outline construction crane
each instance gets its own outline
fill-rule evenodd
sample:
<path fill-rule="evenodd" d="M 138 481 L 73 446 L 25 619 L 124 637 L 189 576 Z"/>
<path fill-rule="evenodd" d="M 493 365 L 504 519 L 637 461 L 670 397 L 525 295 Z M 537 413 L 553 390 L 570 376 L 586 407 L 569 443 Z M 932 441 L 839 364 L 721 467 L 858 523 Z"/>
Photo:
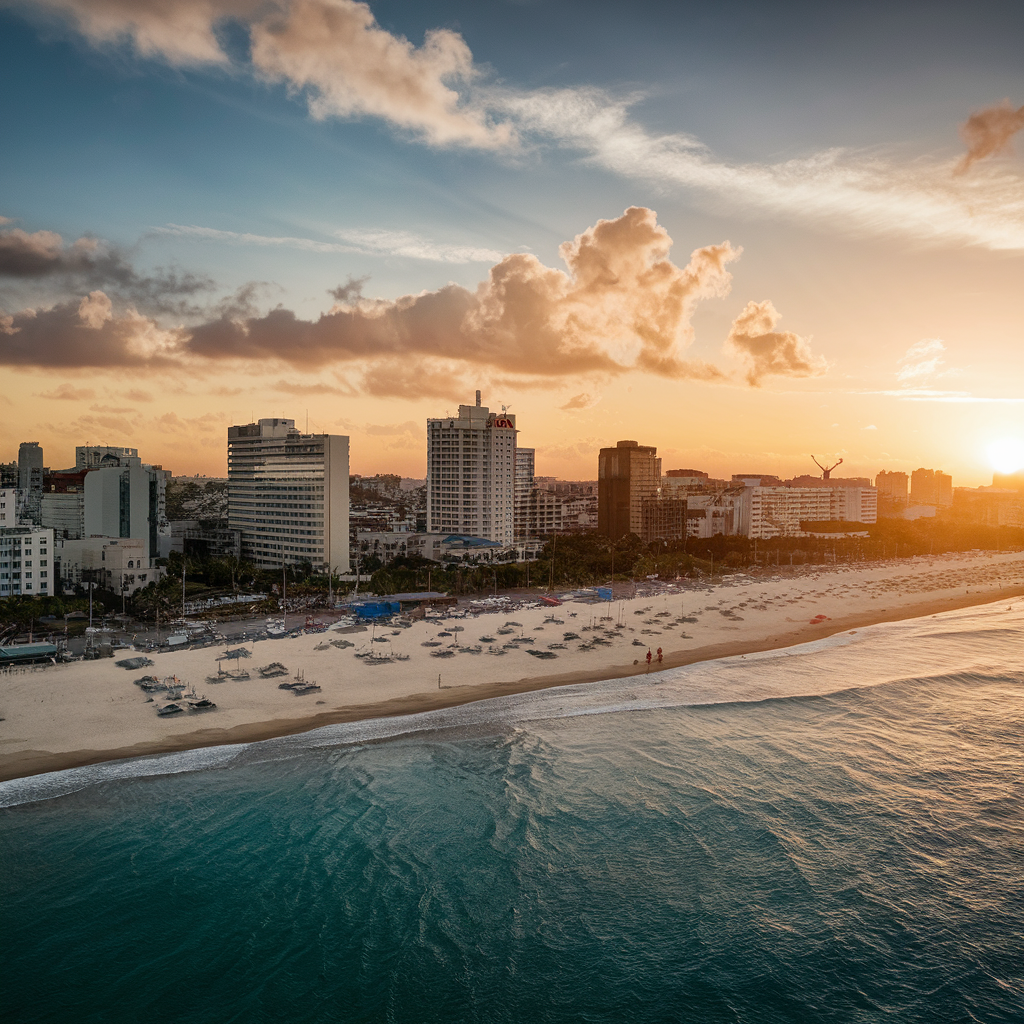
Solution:
<path fill-rule="evenodd" d="M 841 458 L 831 466 L 823 466 L 812 454 L 811 458 L 822 472 L 822 479 L 826 481 L 830 479 L 830 473 L 842 463 L 844 459 Z"/>

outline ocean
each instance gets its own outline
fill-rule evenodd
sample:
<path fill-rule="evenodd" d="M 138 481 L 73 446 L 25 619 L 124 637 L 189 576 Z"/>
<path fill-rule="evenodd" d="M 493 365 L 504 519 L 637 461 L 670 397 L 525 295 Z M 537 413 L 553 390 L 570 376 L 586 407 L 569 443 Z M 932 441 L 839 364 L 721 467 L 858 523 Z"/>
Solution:
<path fill-rule="evenodd" d="M 516 1022 L 1024 1022 L 1024 604 L 1001 604 L 864 629 L 783 651 L 490 701 L 425 715 L 340 726 L 266 742 L 125 761 L 0 784 L 0 1007 L 7 1022 Z"/>

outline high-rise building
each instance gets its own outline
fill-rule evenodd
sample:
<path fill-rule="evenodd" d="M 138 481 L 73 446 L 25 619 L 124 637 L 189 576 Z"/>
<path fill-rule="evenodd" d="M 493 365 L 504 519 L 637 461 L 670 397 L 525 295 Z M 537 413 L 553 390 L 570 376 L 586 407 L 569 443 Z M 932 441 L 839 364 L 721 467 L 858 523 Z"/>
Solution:
<path fill-rule="evenodd" d="M 614 448 L 600 449 L 598 472 L 598 532 L 614 540 L 632 532 L 640 537 L 643 532 L 642 508 L 644 499 L 657 497 L 661 479 L 661 459 L 656 457 L 657 447 L 640 445 L 635 440 L 618 441 Z"/>
<path fill-rule="evenodd" d="M 38 442 L 24 442 L 20 444 L 18 461 L 19 477 L 18 488 L 23 492 L 24 510 L 24 518 L 27 523 L 40 525 L 43 470 L 43 451 Z"/>
<path fill-rule="evenodd" d="M 253 423 L 228 428 L 228 528 L 240 531 L 242 557 L 265 569 L 308 562 L 316 569 L 349 570 L 349 437 L 341 435 L 299 433 L 293 419 L 265 418 Z"/>
<path fill-rule="evenodd" d="M 460 405 L 457 417 L 427 419 L 427 532 L 433 533 L 459 534 L 511 545 L 515 538 L 516 417 L 505 412 L 495 413 L 480 405 L 480 395 L 477 391 L 476 406 Z"/>
<path fill-rule="evenodd" d="M 133 538 L 142 540 L 146 559 L 155 559 L 161 555 L 159 539 L 162 525 L 163 471 L 153 467 L 138 464 L 129 466 L 109 465 L 92 470 L 84 478 L 84 512 L 83 537 Z"/>
<path fill-rule="evenodd" d="M 535 487 L 535 448 L 515 448 L 515 464 L 514 499 L 515 537 L 520 540 L 528 536 L 528 508 L 531 495 Z"/>
<path fill-rule="evenodd" d="M 906 473 L 899 472 L 880 471 L 876 477 L 875 484 L 880 499 L 886 499 L 895 503 L 906 504 L 908 500 L 908 478 Z"/>
<path fill-rule="evenodd" d="M 916 505 L 947 506 L 952 505 L 953 493 L 951 476 L 941 471 L 921 468 L 911 474 L 911 490 L 910 497 L 911 503 Z"/>

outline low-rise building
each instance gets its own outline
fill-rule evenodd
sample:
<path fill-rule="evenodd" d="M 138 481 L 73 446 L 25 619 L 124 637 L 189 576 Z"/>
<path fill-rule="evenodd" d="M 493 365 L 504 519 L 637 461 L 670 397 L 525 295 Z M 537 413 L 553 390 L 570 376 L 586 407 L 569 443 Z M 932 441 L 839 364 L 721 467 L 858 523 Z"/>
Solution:
<path fill-rule="evenodd" d="M 155 565 L 155 559 L 148 556 L 146 539 L 142 538 L 91 537 L 61 543 L 58 547 L 61 577 L 65 586 L 81 585 L 90 582 L 102 588 L 119 593 L 130 594 L 158 580 L 163 571 Z"/>
<path fill-rule="evenodd" d="M 797 488 L 753 485 L 737 493 L 738 532 L 753 539 L 767 539 L 780 536 L 795 537 L 808 534 L 804 524 L 828 522 L 875 523 L 877 519 L 877 492 L 874 488 L 824 487 Z"/>

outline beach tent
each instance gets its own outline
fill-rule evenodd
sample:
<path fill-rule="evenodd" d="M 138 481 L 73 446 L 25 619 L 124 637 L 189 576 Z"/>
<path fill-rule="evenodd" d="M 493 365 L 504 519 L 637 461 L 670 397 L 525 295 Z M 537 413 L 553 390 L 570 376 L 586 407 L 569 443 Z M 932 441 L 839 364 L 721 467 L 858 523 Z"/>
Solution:
<path fill-rule="evenodd" d="M 373 620 L 389 617 L 400 612 L 400 604 L 396 601 L 375 601 L 349 605 L 350 610 L 359 618 Z"/>

